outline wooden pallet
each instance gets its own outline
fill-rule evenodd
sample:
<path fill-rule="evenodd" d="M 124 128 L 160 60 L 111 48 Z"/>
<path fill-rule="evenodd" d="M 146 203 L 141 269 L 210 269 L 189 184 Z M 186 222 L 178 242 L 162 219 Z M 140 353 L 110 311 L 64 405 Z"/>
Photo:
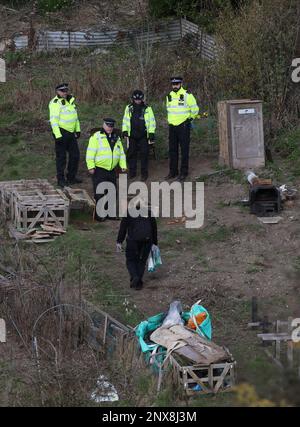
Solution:
<path fill-rule="evenodd" d="M 173 353 L 170 357 L 170 363 L 173 369 L 173 377 L 178 384 L 183 387 L 183 389 L 187 396 L 193 396 L 211 394 L 216 394 L 222 392 L 227 392 L 231 391 L 236 382 L 236 361 L 213 364 L 206 366 L 185 366 L 182 362 L 178 360 L 176 355 Z"/>
<path fill-rule="evenodd" d="M 95 204 L 94 200 L 90 197 L 86 190 L 82 189 L 77 189 L 69 187 L 65 187 L 64 190 L 65 193 L 68 197 L 70 201 L 70 208 L 75 210 L 80 209 L 88 208 L 89 209 L 94 209 L 95 205 Z"/>

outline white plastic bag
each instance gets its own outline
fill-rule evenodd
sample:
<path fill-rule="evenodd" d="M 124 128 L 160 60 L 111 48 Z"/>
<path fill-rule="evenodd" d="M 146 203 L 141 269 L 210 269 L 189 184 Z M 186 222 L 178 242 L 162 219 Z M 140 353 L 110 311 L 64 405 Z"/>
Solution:
<path fill-rule="evenodd" d="M 179 301 L 175 301 L 170 304 L 169 310 L 165 319 L 162 325 L 162 328 L 169 328 L 176 325 L 184 325 L 184 321 L 181 317 L 182 310 L 182 306 L 180 302 Z"/>
<path fill-rule="evenodd" d="M 151 250 L 149 255 L 148 262 L 148 272 L 154 272 L 155 270 L 153 256 L 152 252 Z"/>
<path fill-rule="evenodd" d="M 157 267 L 162 265 L 162 262 L 159 247 L 155 245 L 152 245 L 148 260 L 148 272 L 155 272 Z"/>

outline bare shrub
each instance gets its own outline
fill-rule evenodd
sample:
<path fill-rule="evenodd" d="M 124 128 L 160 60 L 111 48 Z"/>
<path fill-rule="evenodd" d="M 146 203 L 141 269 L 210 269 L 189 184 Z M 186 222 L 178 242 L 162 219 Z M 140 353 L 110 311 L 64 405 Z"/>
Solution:
<path fill-rule="evenodd" d="M 262 2 L 256 0 L 243 7 L 238 15 L 233 13 L 227 12 L 219 19 L 217 33 L 221 48 L 219 52 L 219 60 L 214 70 L 214 76 L 215 94 L 221 98 L 260 98 L 266 103 L 266 115 L 269 119 L 271 129 L 275 130 L 296 121 L 298 117 L 299 102 L 295 95 L 295 87 L 291 80 L 291 65 L 297 49 L 298 33 L 300 18 L 299 2 L 287 0 L 266 0 Z"/>
<path fill-rule="evenodd" d="M 26 401 L 26 393 L 19 398 L 22 405 L 62 406 L 87 405 L 91 392 L 95 386 L 98 374 L 105 369 L 104 360 L 90 347 L 89 336 L 93 322 L 89 315 L 78 301 L 77 296 L 69 292 L 61 293 L 60 288 L 61 284 L 44 275 L 44 281 L 36 282 L 34 273 L 40 266 L 35 265 L 35 261 L 29 253 L 8 245 L 1 253 L 0 260 L 0 269 L 5 273 L 0 284 L 0 316 L 6 319 L 9 330 L 13 332 L 10 336 L 10 346 L 14 342 L 17 349 L 22 348 L 22 356 L 19 360 L 17 366 L 9 366 L 15 377 L 30 387 L 30 401 Z"/>

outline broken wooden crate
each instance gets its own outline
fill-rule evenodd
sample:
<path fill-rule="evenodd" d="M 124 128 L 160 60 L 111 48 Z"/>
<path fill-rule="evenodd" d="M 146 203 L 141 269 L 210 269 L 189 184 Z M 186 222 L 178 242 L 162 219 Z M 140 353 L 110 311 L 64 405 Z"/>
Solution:
<path fill-rule="evenodd" d="M 165 364 L 170 353 L 170 364 L 177 375 L 177 383 L 181 384 L 187 395 L 214 394 L 224 391 L 229 391 L 235 383 L 235 376 L 234 372 L 235 364 L 233 357 L 226 348 L 219 346 L 212 341 L 187 328 L 182 325 L 175 325 L 168 328 L 162 326 L 154 331 L 150 336 L 151 341 L 167 349 Z"/>
<path fill-rule="evenodd" d="M 236 361 L 213 364 L 206 366 L 198 366 L 196 365 L 188 366 L 173 353 L 170 357 L 169 361 L 173 371 L 173 377 L 179 386 L 180 385 L 188 396 L 197 396 L 203 394 L 216 394 L 222 392 L 227 392 L 231 391 L 236 382 Z"/>
<path fill-rule="evenodd" d="M 13 192 L 13 206 L 12 221 L 15 227 L 19 230 L 29 230 L 47 222 L 66 229 L 68 224 L 69 214 L 69 200 L 62 191 L 58 189 L 44 190 L 37 189 L 29 190 L 15 190 Z"/>
<path fill-rule="evenodd" d="M 69 187 L 65 187 L 64 190 L 65 194 L 66 194 L 70 201 L 70 206 L 71 210 L 81 210 L 86 209 L 93 210 L 95 206 L 95 202 L 94 201 L 89 195 L 86 190 L 82 189 L 77 189 Z"/>

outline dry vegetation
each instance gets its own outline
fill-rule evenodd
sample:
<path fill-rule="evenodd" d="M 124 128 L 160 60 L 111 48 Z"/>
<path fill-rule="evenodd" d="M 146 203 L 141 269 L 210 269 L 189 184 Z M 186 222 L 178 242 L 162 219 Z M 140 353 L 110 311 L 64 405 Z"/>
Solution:
<path fill-rule="evenodd" d="M 89 319 L 82 310 L 83 295 L 133 327 L 145 317 L 165 309 L 172 299 L 181 297 L 186 305 L 193 303 L 202 294 L 212 314 L 216 340 L 229 346 L 238 360 L 240 380 L 254 384 L 260 395 L 269 398 L 264 404 L 280 403 L 283 394 L 293 404 L 298 405 L 299 383 L 294 381 L 287 383 L 267 361 L 255 337 L 246 330 L 246 324 L 250 318 L 250 300 L 253 295 L 261 296 L 266 312 L 283 320 L 292 312 L 297 315 L 299 295 L 298 220 L 299 203 L 285 213 L 285 222 L 272 233 L 257 224 L 256 220 L 235 203 L 247 194 L 243 178 L 238 172 L 230 171 L 225 176 L 207 181 L 207 206 L 205 230 L 193 233 L 159 224 L 164 264 L 158 276 L 150 279 L 142 294 L 129 294 L 124 263 L 113 253 L 117 224 L 94 225 L 85 217 L 73 218 L 67 235 L 45 249 L 12 244 L 1 227 L 0 247 L 0 316 L 8 319 L 9 339 L 5 349 L 1 348 L 0 399 L 3 405 L 90 405 L 89 397 L 99 373 L 108 372 L 108 367 L 102 353 L 95 353 L 88 344 Z M 216 104 L 218 100 L 234 97 L 262 98 L 265 103 L 265 125 L 267 140 L 275 154 L 275 162 L 261 173 L 277 182 L 299 185 L 300 155 L 298 119 L 299 103 L 299 89 L 290 83 L 290 64 L 298 49 L 299 2 L 282 0 L 260 2 L 255 0 L 238 15 L 226 12 L 218 21 L 216 35 L 221 48 L 219 61 L 202 61 L 188 44 L 183 43 L 173 48 L 134 43 L 126 49 L 118 47 L 95 54 L 90 50 L 47 53 L 23 52 L 6 52 L 9 81 L 0 87 L 0 126 L 1 164 L 0 179 L 43 178 L 56 180 L 52 141 L 48 129 L 48 103 L 58 82 L 68 80 L 77 99 L 83 129 L 81 147 L 83 156 L 90 128 L 99 125 L 99 119 L 106 115 L 112 115 L 120 120 L 131 90 L 140 87 L 147 90 L 147 99 L 154 107 L 159 124 L 157 143 L 159 161 L 151 166 L 151 175 L 158 179 L 167 174 L 167 129 L 163 99 L 169 88 L 169 77 L 173 74 L 183 74 L 189 87 L 200 101 L 201 107 L 210 111 L 210 117 L 194 129 L 192 149 L 192 172 L 194 177 L 216 168 L 218 144 L 216 133 Z M 175 401 L 172 386 L 168 382 L 162 394 L 156 397 L 156 378 L 143 369 L 143 361 L 134 357 L 134 345 L 126 354 L 120 355 L 109 366 L 109 376 L 118 389 L 124 404 L 157 404 L 169 406 Z M 74 8 L 68 20 L 57 12 L 53 16 L 59 26 L 73 24 L 75 30 L 85 24 L 95 29 L 102 10 L 92 2 L 82 2 L 87 18 Z M 199 405 L 235 405 L 234 397 L 221 396 L 216 399 L 200 399 Z M 242 405 L 261 401 L 254 390 L 241 388 Z M 6 10 L 6 30 L 13 32 L 23 23 Z M 108 8 L 103 16 L 109 17 L 100 27 L 111 24 L 114 18 L 113 2 L 106 2 Z M 46 15 L 36 24 L 53 28 Z M 126 22 L 136 22 L 136 16 L 127 14 Z M 118 2 L 118 14 L 125 8 L 124 2 Z M 37 347 L 33 347 L 33 336 L 37 337 Z M 81 172 L 86 171 L 82 161 Z M 91 189 L 89 181 L 85 188 Z"/>

